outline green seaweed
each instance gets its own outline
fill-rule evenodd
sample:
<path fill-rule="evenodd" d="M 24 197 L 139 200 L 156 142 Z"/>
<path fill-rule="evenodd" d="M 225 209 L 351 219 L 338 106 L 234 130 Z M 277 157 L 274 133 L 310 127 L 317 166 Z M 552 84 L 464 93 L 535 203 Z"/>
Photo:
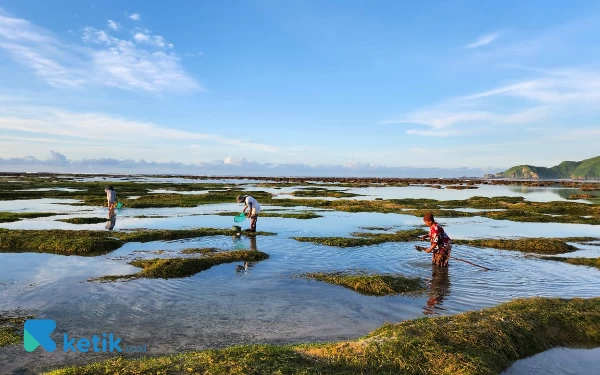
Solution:
<path fill-rule="evenodd" d="M 62 219 L 56 220 L 59 221 L 74 224 L 80 225 L 83 224 L 92 224 L 103 223 L 107 221 L 109 219 L 97 217 L 74 217 L 76 218 Z"/>
<path fill-rule="evenodd" d="M 19 311 L 17 312 L 4 312 L 0 314 L 0 348 L 10 345 L 22 343 L 23 327 L 25 320 L 33 318 L 33 316 L 25 315 Z"/>
<path fill-rule="evenodd" d="M 566 242 L 585 243 L 596 239 L 592 237 L 569 237 L 567 238 L 531 238 L 509 239 L 456 239 L 452 241 L 456 245 L 466 245 L 470 246 L 519 251 L 528 253 L 549 254 L 559 254 L 576 251 L 578 248 Z M 352 233 L 352 237 L 294 237 L 295 240 L 302 242 L 308 242 L 335 247 L 352 247 L 367 246 L 390 242 L 407 242 L 416 241 L 418 236 L 427 234 L 426 231 L 419 229 L 412 229 L 389 233 L 356 232 Z"/>
<path fill-rule="evenodd" d="M 351 270 L 346 271 L 302 273 L 301 277 L 344 287 L 355 291 L 361 294 L 373 296 L 383 296 L 403 294 L 408 295 L 412 295 L 424 293 L 426 289 L 423 281 L 419 278 L 406 277 L 401 275 L 389 274 L 374 274 L 363 271 Z"/>
<path fill-rule="evenodd" d="M 359 194 L 351 193 L 342 191 L 325 189 L 312 188 L 310 189 L 303 189 L 292 192 L 292 195 L 298 197 L 323 197 L 344 198 L 348 198 L 360 196 Z"/>
<path fill-rule="evenodd" d="M 227 184 L 199 183 L 179 183 L 169 184 L 146 182 L 121 181 L 117 182 L 75 182 L 71 180 L 52 180 L 21 178 L 14 182 L 0 181 L 0 200 L 33 199 L 48 198 L 77 199 L 82 200 L 84 205 L 101 206 L 106 205 L 106 197 L 104 190 L 107 185 L 111 185 L 116 189 L 118 201 L 127 202 L 128 208 L 134 200 L 126 200 L 126 196 L 138 196 L 151 201 L 153 196 L 162 194 L 149 193 L 153 189 L 164 189 L 183 192 L 187 191 L 210 190 L 214 192 L 222 192 L 227 189 Z M 75 188 L 82 191 L 64 191 L 56 190 L 34 191 L 41 188 Z M 171 194 L 175 196 L 184 194 Z M 194 197 L 202 195 L 191 195 Z"/>
<path fill-rule="evenodd" d="M 127 242 L 137 242 L 166 241 L 189 238 L 224 235 L 229 236 L 235 232 L 230 229 L 196 228 L 194 229 L 166 230 L 138 230 L 122 232 L 93 231 L 45 230 L 16 230 L 0 229 L 0 253 L 37 252 L 64 255 L 75 255 L 92 256 L 106 254 L 120 247 Z M 276 235 L 269 232 L 245 232 L 249 236 L 261 235 L 263 236 Z"/>
<path fill-rule="evenodd" d="M 143 195 L 136 199 L 131 200 L 127 199 L 120 200 L 127 208 L 142 208 L 165 207 L 194 207 L 207 204 L 235 203 L 237 195 L 244 195 L 250 193 L 242 190 L 225 190 L 213 191 L 206 194 L 151 194 Z M 272 201 L 272 194 L 260 191 L 251 191 L 251 195 L 262 203 L 267 203 Z M 95 200 L 86 199 L 85 204 L 98 205 Z"/>
<path fill-rule="evenodd" d="M 149 218 L 153 219 L 160 218 L 169 218 L 169 216 L 163 215 L 139 215 L 132 217 L 135 218 L 142 219 Z"/>
<path fill-rule="evenodd" d="M 209 269 L 216 265 L 241 261 L 261 261 L 269 258 L 269 254 L 254 250 L 237 250 L 233 251 L 210 253 L 205 256 L 198 258 L 164 258 L 135 260 L 129 263 L 136 267 L 143 268 L 140 272 L 130 275 L 111 275 L 89 280 L 92 281 L 106 281 L 129 280 L 141 278 L 161 278 L 166 279 L 187 277 Z"/>
<path fill-rule="evenodd" d="M 581 213 L 571 214 L 562 214 L 540 213 L 534 211 L 530 211 L 518 209 L 510 209 L 512 210 L 500 211 L 492 211 L 484 213 L 481 215 L 491 219 L 500 220 L 506 220 L 518 222 L 558 223 L 570 223 L 577 224 L 600 225 L 600 217 L 583 217 Z M 553 215 L 559 215 L 557 216 L 551 216 Z"/>
<path fill-rule="evenodd" d="M 571 194 L 570 196 L 565 199 L 573 200 L 584 199 L 590 199 L 597 198 L 597 196 L 590 194 Z"/>
<path fill-rule="evenodd" d="M 0 212 L 0 223 L 10 222 L 14 222 L 19 221 L 23 219 L 27 219 L 45 217 L 53 216 L 57 215 L 56 213 L 44 212 Z"/>
<path fill-rule="evenodd" d="M 463 239 L 453 240 L 454 245 L 465 245 L 479 247 L 491 248 L 505 250 L 513 250 L 527 253 L 548 254 L 559 254 L 577 251 L 576 247 L 566 242 L 585 242 L 593 240 L 594 238 L 582 237 L 580 238 L 530 238 L 508 239 Z"/>
<path fill-rule="evenodd" d="M 575 265 L 581 265 L 593 267 L 600 269 L 600 258 L 586 258 L 578 257 L 574 258 L 562 257 L 545 257 L 540 259 L 559 261 Z"/>
<path fill-rule="evenodd" d="M 228 236 L 234 234 L 233 230 L 229 229 L 201 228 L 195 228 L 192 229 L 164 230 L 160 229 L 138 230 L 126 232 L 114 232 L 113 235 L 122 241 L 127 242 L 139 242 L 162 241 L 169 241 L 181 239 L 221 235 Z M 275 235 L 275 233 L 258 231 L 260 232 L 245 232 L 246 235 L 251 236 L 255 236 L 259 235 L 264 236 L 270 236 Z"/>
<path fill-rule="evenodd" d="M 185 248 L 187 249 L 183 249 L 179 252 L 182 254 L 208 254 L 217 252 L 222 250 L 216 248 Z"/>
<path fill-rule="evenodd" d="M 108 232 L 102 231 L 78 231 L 56 230 L 16 230 L 0 229 L 0 253 L 34 252 L 47 253 L 66 255 L 80 255 L 89 256 L 102 255 L 110 252 L 120 247 L 122 243 L 119 239 L 110 237 Z"/>
<path fill-rule="evenodd" d="M 447 189 L 461 190 L 470 189 L 476 189 L 480 188 L 478 186 L 470 185 L 451 185 L 444 187 Z"/>
<path fill-rule="evenodd" d="M 364 230 L 379 231 L 388 231 L 392 229 L 394 227 L 390 226 L 384 226 L 386 227 L 380 226 L 365 226 L 359 228 Z"/>
<path fill-rule="evenodd" d="M 262 211 L 258 214 L 260 218 L 287 218 L 305 220 L 310 219 L 321 218 L 322 216 L 311 211 L 305 212 L 269 212 Z M 239 212 L 220 212 L 212 215 L 223 216 L 229 216 L 233 217 L 239 214 Z"/>
<path fill-rule="evenodd" d="M 409 230 L 404 230 L 393 233 L 381 233 L 357 232 L 352 234 L 353 237 L 293 237 L 293 239 L 302 242 L 310 242 L 323 245 L 338 247 L 354 247 L 375 245 L 387 242 L 406 242 L 415 241 L 417 236 L 424 235 L 428 232 L 420 229 L 411 229 Z"/>
<path fill-rule="evenodd" d="M 51 371 L 48 375 L 98 375 L 117 373 L 122 375 L 157 374 L 220 374 L 224 375 L 261 374 L 330 374 L 334 375 L 379 374 L 431 375 L 436 374 L 483 375 L 498 375 L 515 361 L 557 347 L 600 346 L 600 298 L 584 299 L 531 298 L 516 300 L 491 308 L 449 316 L 420 318 L 395 324 L 387 324 L 358 340 L 329 343 L 280 346 L 268 345 L 249 345 L 155 357 L 132 359 L 117 357 L 86 365 L 68 367 Z"/>
<path fill-rule="evenodd" d="M 349 212 L 372 212 L 406 214 L 420 217 L 426 212 L 430 211 L 437 217 L 466 217 L 481 216 L 496 220 L 507 220 L 519 222 L 546 222 L 600 225 L 600 198 L 589 199 L 592 204 L 565 201 L 553 202 L 535 202 L 527 201 L 522 197 L 472 197 L 468 199 L 440 201 L 432 199 L 389 199 L 361 200 L 341 199 L 327 200 L 310 198 L 313 196 L 321 196 L 329 194 L 348 197 L 350 193 L 337 190 L 324 190 L 320 186 L 402 186 L 408 184 L 431 185 L 447 184 L 471 189 L 481 183 L 511 185 L 524 183 L 511 181 L 491 181 L 451 179 L 446 180 L 432 179 L 324 179 L 316 181 L 300 178 L 286 178 L 264 184 L 289 184 L 303 188 L 297 191 L 294 195 L 303 195 L 302 205 L 309 207 Z M 174 184 L 123 181 L 113 183 L 117 192 L 119 200 L 128 208 L 173 207 L 193 207 L 204 204 L 235 203 L 235 196 L 249 193 L 261 203 L 289 207 L 298 206 L 298 199 L 276 199 L 272 194 L 261 191 L 244 191 L 240 185 L 231 186 L 226 184 L 196 184 L 192 183 Z M 78 199 L 79 203 L 68 203 L 75 205 L 105 206 L 107 202 L 104 193 L 105 182 L 76 182 L 69 180 L 51 178 L 47 179 L 36 177 L 14 177 L 20 182 L 11 182 L 0 180 L 0 200 L 47 198 L 65 198 Z M 176 191 L 210 190 L 208 194 L 156 194 L 149 191 L 162 187 Z M 25 188 L 37 188 L 39 187 L 76 187 L 85 190 L 72 192 L 64 191 L 18 191 Z M 569 186 L 596 189 L 598 184 L 578 182 L 569 182 Z M 459 208 L 474 208 L 484 210 L 481 212 L 464 212 L 453 210 Z M 530 182 L 525 184 L 536 186 L 557 185 L 553 183 Z M 131 195 L 140 196 L 137 200 L 124 198 Z M 486 211 L 501 209 L 504 211 Z"/>

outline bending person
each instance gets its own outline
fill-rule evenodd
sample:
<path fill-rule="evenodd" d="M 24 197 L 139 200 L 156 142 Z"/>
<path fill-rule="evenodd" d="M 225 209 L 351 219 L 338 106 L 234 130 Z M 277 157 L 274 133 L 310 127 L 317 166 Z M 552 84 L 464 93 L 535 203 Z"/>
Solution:
<path fill-rule="evenodd" d="M 250 226 L 250 232 L 256 232 L 256 226 L 258 215 L 261 209 L 260 205 L 255 198 L 247 195 L 239 195 L 236 199 L 238 203 L 245 203 L 245 206 L 243 210 L 244 214 L 248 209 L 247 216 L 251 219 Z"/>

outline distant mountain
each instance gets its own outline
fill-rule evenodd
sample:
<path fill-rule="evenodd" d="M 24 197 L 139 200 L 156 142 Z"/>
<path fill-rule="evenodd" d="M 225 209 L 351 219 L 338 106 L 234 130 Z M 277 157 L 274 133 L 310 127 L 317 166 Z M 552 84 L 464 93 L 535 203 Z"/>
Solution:
<path fill-rule="evenodd" d="M 600 179 L 600 156 L 578 162 L 572 161 L 565 161 L 556 166 L 550 168 L 527 165 L 523 165 L 515 166 L 503 172 L 493 175 L 486 175 L 486 177 L 524 179 Z"/>

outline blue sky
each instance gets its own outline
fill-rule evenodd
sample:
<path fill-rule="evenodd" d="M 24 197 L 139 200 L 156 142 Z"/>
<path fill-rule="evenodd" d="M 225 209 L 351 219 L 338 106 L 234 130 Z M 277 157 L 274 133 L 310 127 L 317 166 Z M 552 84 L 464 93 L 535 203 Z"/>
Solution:
<path fill-rule="evenodd" d="M 600 5 L 595 1 L 424 1 L 420 2 L 331 0 L 281 1 L 253 0 L 226 1 L 122 2 L 58 0 L 45 4 L 32 0 L 3 0 L 0 4 L 0 158 L 47 158 L 53 149 L 71 160 L 110 158 L 193 164 L 219 161 L 225 165 L 324 164 L 349 168 L 376 167 L 456 168 L 463 167 L 497 170 L 523 163 L 551 166 L 563 160 L 579 160 L 600 154 Z"/>

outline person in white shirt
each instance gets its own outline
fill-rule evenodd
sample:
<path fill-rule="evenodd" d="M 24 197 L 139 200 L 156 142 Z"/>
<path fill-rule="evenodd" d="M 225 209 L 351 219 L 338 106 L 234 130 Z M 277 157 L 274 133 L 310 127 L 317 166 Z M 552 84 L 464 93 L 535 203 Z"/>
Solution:
<path fill-rule="evenodd" d="M 105 190 L 106 196 L 107 194 L 108 207 L 109 209 L 117 207 L 116 206 L 116 192 L 113 187 L 114 186 L 108 186 Z"/>
<path fill-rule="evenodd" d="M 250 224 L 250 232 L 256 232 L 256 224 L 258 215 L 261 209 L 260 205 L 255 198 L 247 195 L 239 195 L 236 199 L 238 203 L 245 203 L 245 206 L 243 210 L 244 214 L 248 209 L 247 217 L 249 217 L 251 221 Z"/>

